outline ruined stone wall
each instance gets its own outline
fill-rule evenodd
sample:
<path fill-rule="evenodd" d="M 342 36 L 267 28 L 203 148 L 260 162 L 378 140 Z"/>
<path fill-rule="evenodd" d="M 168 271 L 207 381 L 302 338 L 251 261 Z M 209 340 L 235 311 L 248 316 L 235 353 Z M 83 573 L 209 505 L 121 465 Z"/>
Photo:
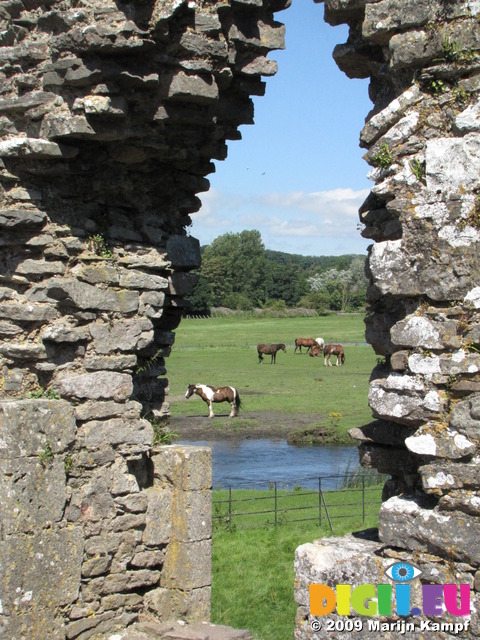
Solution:
<path fill-rule="evenodd" d="M 273 18 L 290 0 L 5 0 L 0 7 L 0 359 L 1 575 L 0 630 L 4 638 L 79 638 L 127 624 L 144 612 L 204 617 L 208 608 L 209 528 L 198 514 L 208 514 L 208 460 L 180 448 L 153 449 L 153 424 L 167 415 L 165 364 L 199 261 L 199 243 L 186 232 L 215 160 L 226 158 L 226 139 L 239 139 L 238 125 L 253 122 L 252 96 L 264 93 L 262 77 L 276 73 L 268 51 L 283 47 L 284 28 Z M 330 24 L 349 23 L 351 36 L 333 52 L 339 65 L 350 77 L 371 77 L 370 94 L 374 107 L 360 136 L 376 184 L 360 211 L 365 235 L 374 241 L 368 260 L 370 280 L 367 337 L 383 360 L 372 375 L 370 402 L 376 422 L 357 430 L 363 464 L 391 474 L 380 516 L 380 542 L 323 543 L 298 552 L 298 638 L 309 637 L 306 585 L 311 581 L 359 580 L 382 581 L 382 569 L 393 557 L 414 560 L 428 581 L 479 584 L 478 466 L 479 386 L 479 203 L 480 134 L 478 97 L 480 84 L 478 1 L 468 0 L 326 0 L 326 19 Z M 206 478 L 193 482 L 188 469 L 193 459 Z M 470 634 L 480 634 L 475 614 Z M 187 523 L 178 517 L 182 512 L 193 515 Z"/>
<path fill-rule="evenodd" d="M 380 542 L 347 539 L 302 546 L 297 553 L 298 610 L 296 639 L 312 637 L 308 617 L 308 582 L 353 584 L 388 582 L 383 570 L 396 559 L 412 563 L 423 572 L 422 582 L 472 585 L 472 616 L 470 629 L 462 637 L 480 636 L 478 613 L 480 581 L 480 478 L 478 474 L 480 431 L 480 3 L 473 1 L 325 0 L 325 19 L 331 24 L 349 23 L 349 40 L 335 48 L 334 56 L 339 66 L 349 77 L 371 78 L 369 92 L 374 106 L 359 137 L 375 184 L 359 213 L 365 226 L 362 235 L 373 240 L 368 259 L 369 291 L 366 336 L 380 357 L 370 382 L 369 402 L 376 421 L 351 433 L 360 441 L 360 462 L 392 476 L 385 486 L 379 524 Z M 315 638 L 328 637 L 325 627 Z M 451 637 L 427 633 L 424 637 Z M 393 632 L 384 637 L 401 637 Z M 366 626 L 362 637 L 369 637 Z"/>
<path fill-rule="evenodd" d="M 0 637 L 6 640 L 87 639 L 90 635 L 127 625 L 145 610 L 161 618 L 209 619 L 211 474 L 208 452 L 180 448 L 154 449 L 154 430 L 168 414 L 165 359 L 196 277 L 189 272 L 200 264 L 199 242 L 188 235 L 189 215 L 199 209 L 198 193 L 208 189 L 213 160 L 226 157 L 226 139 L 239 139 L 238 125 L 253 122 L 253 96 L 264 92 L 262 77 L 274 74 L 277 65 L 266 57 L 270 50 L 283 47 L 284 29 L 272 15 L 289 4 L 288 0 L 4 0 L 0 7 Z"/>

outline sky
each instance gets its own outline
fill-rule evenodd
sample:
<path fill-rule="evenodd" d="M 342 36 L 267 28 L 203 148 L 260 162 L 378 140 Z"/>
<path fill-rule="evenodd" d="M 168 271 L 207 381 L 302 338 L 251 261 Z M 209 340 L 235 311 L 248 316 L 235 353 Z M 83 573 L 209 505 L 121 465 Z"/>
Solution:
<path fill-rule="evenodd" d="M 278 61 L 279 70 L 274 77 L 263 78 L 267 83 L 265 96 L 253 98 L 255 107 L 255 125 L 241 126 L 242 141 L 228 141 L 228 158 L 223 161 L 215 161 L 216 171 L 208 176 L 211 186 L 208 192 L 198 194 L 202 202 L 200 211 L 192 215 L 191 235 L 199 239 L 202 245 L 209 244 L 219 235 L 257 229 L 266 248 L 296 254 L 318 256 L 352 253 L 365 254 L 370 241 L 360 237 L 358 210 L 373 185 L 366 177 L 369 167 L 362 157 L 364 151 L 359 146 L 359 135 L 372 104 L 368 97 L 368 80 L 350 80 L 335 64 L 332 54 L 335 45 L 346 43 L 349 29 L 344 25 L 332 27 L 323 21 L 324 5 L 308 0 L 294 0 L 290 8 L 275 15 L 276 20 L 286 25 L 286 49 L 270 53 L 268 57 Z"/>

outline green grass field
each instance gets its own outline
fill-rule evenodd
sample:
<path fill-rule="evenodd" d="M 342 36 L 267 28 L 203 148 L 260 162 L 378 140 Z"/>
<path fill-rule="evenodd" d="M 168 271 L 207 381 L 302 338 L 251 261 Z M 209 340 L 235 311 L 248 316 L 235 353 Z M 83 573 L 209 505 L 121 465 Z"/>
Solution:
<path fill-rule="evenodd" d="M 297 606 L 294 599 L 294 559 L 295 549 L 302 544 L 330 535 L 342 536 L 352 531 L 378 526 L 378 507 L 370 504 L 364 521 L 361 515 L 361 499 L 348 491 L 326 492 L 325 497 L 332 518 L 333 532 L 324 514 L 321 527 L 315 521 L 298 523 L 286 522 L 278 526 L 270 525 L 259 528 L 240 528 L 233 526 L 230 531 L 225 520 L 215 526 L 213 538 L 212 579 L 212 621 L 218 624 L 225 624 L 238 628 L 251 629 L 256 640 L 292 640 L 294 633 L 294 623 Z M 379 503 L 381 494 L 380 485 L 367 488 L 366 499 Z M 214 513 L 224 507 L 224 503 L 216 501 L 225 499 L 225 492 L 214 491 Z M 234 491 L 234 499 L 244 500 L 256 492 Z M 295 503 L 310 502 L 310 496 L 295 496 Z M 267 517 L 263 515 L 249 516 L 249 525 L 256 517 L 257 525 Z M 240 502 L 235 506 L 245 510 L 245 503 Z M 351 503 L 358 500 L 360 504 L 353 509 Z M 282 492 L 283 500 L 288 499 L 287 492 Z"/>
<path fill-rule="evenodd" d="M 243 410 L 234 425 L 226 418 L 217 417 L 215 424 L 219 429 L 253 425 L 252 420 L 242 420 L 242 415 L 278 412 L 284 416 L 291 416 L 293 425 L 297 416 L 307 417 L 311 426 L 328 423 L 330 413 L 341 413 L 338 430 L 340 440 L 345 441 L 347 429 L 370 422 L 372 416 L 367 403 L 369 377 L 376 363 L 376 357 L 371 347 L 364 343 L 364 324 L 362 314 L 347 314 L 323 317 L 287 318 L 222 317 L 203 319 L 184 319 L 177 330 L 175 344 L 167 362 L 172 416 L 206 415 L 206 406 L 196 396 L 188 401 L 183 397 L 189 383 L 203 383 L 217 386 L 228 385 L 237 387 L 242 399 Z M 322 358 L 293 352 L 295 337 L 322 337 L 328 342 L 334 341 L 344 344 L 346 359 L 345 366 L 324 367 Z M 276 365 L 271 365 L 268 355 L 262 364 L 258 363 L 256 344 L 262 342 L 286 344 L 287 353 L 278 352 Z M 225 415 L 228 405 L 217 405 L 216 412 Z"/>
<path fill-rule="evenodd" d="M 169 398 L 172 416 L 207 416 L 206 406 L 197 396 L 187 400 L 183 396 L 189 383 L 236 386 L 242 398 L 243 408 L 238 419 L 216 417 L 213 423 L 219 430 L 237 428 L 245 429 L 248 425 L 276 414 L 291 417 L 293 427 L 301 416 L 301 423 L 313 426 L 337 422 L 329 414 L 342 414 L 337 426 L 340 441 L 351 442 L 347 435 L 348 429 L 370 422 L 372 416 L 367 403 L 369 377 L 376 364 L 376 357 L 372 349 L 364 343 L 364 322 L 361 314 L 297 318 L 257 318 L 249 316 L 218 317 L 206 319 L 184 319 L 177 330 L 175 344 L 167 363 L 170 388 Z M 365 521 L 362 516 L 362 497 L 353 498 L 359 504 L 346 504 L 345 494 L 325 494 L 332 520 L 333 533 L 324 514 L 320 528 L 314 505 L 319 497 L 302 492 L 295 496 L 296 506 L 311 506 L 312 521 L 293 522 L 299 512 L 287 511 L 292 492 L 279 492 L 278 499 L 277 527 L 274 513 L 240 516 L 240 510 L 253 510 L 243 501 L 232 506 L 233 520 L 228 519 L 228 503 L 217 501 L 226 499 L 226 491 L 214 491 L 214 516 L 220 516 L 214 522 L 212 573 L 212 622 L 253 630 L 255 640 L 292 640 L 296 607 L 293 595 L 294 583 L 294 550 L 300 545 L 326 535 L 343 535 L 351 531 L 377 526 L 378 507 L 369 505 Z M 295 337 L 323 337 L 326 342 L 341 342 L 345 347 L 346 363 L 341 367 L 323 367 L 323 359 L 293 352 Z M 279 352 L 276 365 L 270 365 L 268 357 L 260 366 L 256 351 L 256 343 L 286 343 L 287 353 Z M 261 509 L 271 511 L 273 500 L 268 494 Z M 378 501 L 381 489 L 376 486 L 368 499 Z M 216 405 L 215 413 L 227 414 L 228 405 Z M 250 498 L 248 492 L 234 491 L 236 498 Z"/>

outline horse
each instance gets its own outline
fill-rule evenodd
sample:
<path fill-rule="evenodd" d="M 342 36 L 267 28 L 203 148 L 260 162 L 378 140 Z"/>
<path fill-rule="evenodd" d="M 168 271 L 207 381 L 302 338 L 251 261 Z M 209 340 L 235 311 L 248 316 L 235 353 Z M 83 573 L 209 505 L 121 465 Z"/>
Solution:
<path fill-rule="evenodd" d="M 324 347 L 323 353 L 325 357 L 324 360 L 324 366 L 332 366 L 330 359 L 333 354 L 337 356 L 336 366 L 340 366 L 344 364 L 345 358 L 344 351 L 342 345 L 338 344 L 329 344 Z M 339 364 L 339 360 L 342 362 Z"/>
<path fill-rule="evenodd" d="M 319 356 L 323 355 L 323 349 L 318 345 L 313 347 L 312 347 L 309 352 L 309 355 L 312 357 L 317 357 L 315 356 L 321 357 Z"/>
<path fill-rule="evenodd" d="M 230 386 L 216 387 L 203 384 L 190 384 L 185 395 L 188 400 L 195 393 L 207 403 L 209 410 L 209 419 L 214 417 L 212 406 L 212 402 L 222 402 L 227 401 L 230 403 L 231 409 L 229 416 L 231 418 L 238 416 L 238 412 L 241 406 L 240 396 L 235 388 Z"/>
<path fill-rule="evenodd" d="M 301 354 L 301 352 L 302 346 L 307 348 L 307 352 L 318 343 L 312 338 L 297 338 L 295 341 L 295 348 L 294 353 L 299 349 Z"/>
<path fill-rule="evenodd" d="M 315 341 L 320 348 L 322 351 L 325 345 L 325 342 L 323 338 L 319 337 L 320 338 L 316 338 Z"/>
<path fill-rule="evenodd" d="M 285 344 L 257 344 L 257 351 L 258 355 L 259 363 L 262 363 L 263 359 L 263 354 L 267 355 L 271 355 L 271 364 L 276 364 L 276 355 L 279 350 L 286 352 Z"/>

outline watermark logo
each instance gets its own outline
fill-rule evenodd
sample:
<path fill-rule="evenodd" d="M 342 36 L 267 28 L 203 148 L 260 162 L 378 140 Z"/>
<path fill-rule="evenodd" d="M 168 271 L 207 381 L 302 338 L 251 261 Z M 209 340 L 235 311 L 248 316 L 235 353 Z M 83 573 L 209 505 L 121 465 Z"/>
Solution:
<path fill-rule="evenodd" d="M 421 570 L 409 563 L 398 562 L 391 565 L 385 570 L 385 574 L 394 584 L 363 584 L 353 587 L 349 584 L 337 584 L 335 589 L 324 584 L 309 584 L 310 616 L 324 617 L 334 612 L 339 616 L 351 616 L 356 614 L 370 618 L 377 616 L 388 617 L 395 614 L 401 619 L 394 623 L 383 623 L 371 620 L 369 626 L 370 630 L 402 632 L 404 627 L 409 627 L 406 631 L 415 631 L 415 623 L 406 623 L 405 618 L 419 616 L 440 617 L 446 612 L 455 617 L 470 616 L 470 584 L 422 584 L 420 589 L 421 597 L 421 606 L 411 606 L 412 592 L 410 583 L 422 574 Z M 418 630 L 446 630 L 456 633 L 466 630 L 469 624 L 468 620 L 452 623 L 436 623 L 428 620 L 421 621 Z M 362 620 L 350 621 L 353 631 L 364 627 Z M 312 629 L 317 632 L 323 625 L 317 620 L 312 623 Z M 329 630 L 347 630 L 337 619 L 334 624 L 342 629 L 333 628 Z"/>

